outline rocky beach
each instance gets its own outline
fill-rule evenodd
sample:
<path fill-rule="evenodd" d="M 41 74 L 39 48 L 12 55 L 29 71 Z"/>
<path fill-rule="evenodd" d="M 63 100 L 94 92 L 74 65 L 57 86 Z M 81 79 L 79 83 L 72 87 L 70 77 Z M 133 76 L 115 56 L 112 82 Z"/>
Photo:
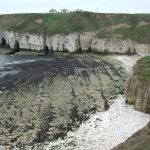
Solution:
<path fill-rule="evenodd" d="M 125 104 L 125 98 L 118 94 L 122 94 L 124 89 L 124 83 L 127 78 L 128 72 L 125 70 L 131 70 L 131 65 L 124 64 L 129 67 L 123 68 L 123 64 L 119 60 L 133 60 L 133 56 L 106 56 L 91 54 L 59 54 L 54 56 L 40 57 L 27 57 L 21 56 L 21 59 L 14 56 L 1 56 L 4 59 L 9 60 L 0 64 L 2 65 L 4 70 L 2 72 L 9 68 L 8 73 L 0 77 L 0 86 L 1 92 L 0 96 L 1 102 L 1 145 L 1 149 L 5 149 L 10 148 L 15 150 L 18 149 L 56 149 L 68 150 L 69 148 L 76 149 L 85 149 L 85 145 L 89 149 L 100 150 L 98 149 L 108 150 L 125 140 L 135 132 L 147 124 L 149 120 L 149 115 L 148 115 L 135 111 L 134 108 Z M 14 74 L 10 71 L 15 70 Z M 49 142 L 55 140 L 57 142 Z M 92 134 L 94 138 L 91 139 Z"/>
<path fill-rule="evenodd" d="M 110 104 L 117 95 L 123 92 L 123 84 L 126 78 L 126 70 L 120 66 L 118 62 L 106 56 L 90 54 L 76 55 L 67 55 L 59 55 L 54 57 L 46 58 L 46 60 L 37 59 L 36 61 L 31 59 L 18 63 L 4 65 L 3 67 L 9 67 L 14 69 L 18 72 L 12 74 L 8 74 L 0 78 L 0 85 L 1 93 L 0 97 L 1 101 L 1 144 L 8 145 L 12 143 L 13 144 L 21 147 L 25 145 L 27 146 L 56 139 L 60 137 L 63 138 L 67 133 L 75 128 L 79 127 L 81 123 L 85 121 L 89 118 L 89 114 L 99 111 L 103 111 L 108 109 Z"/>

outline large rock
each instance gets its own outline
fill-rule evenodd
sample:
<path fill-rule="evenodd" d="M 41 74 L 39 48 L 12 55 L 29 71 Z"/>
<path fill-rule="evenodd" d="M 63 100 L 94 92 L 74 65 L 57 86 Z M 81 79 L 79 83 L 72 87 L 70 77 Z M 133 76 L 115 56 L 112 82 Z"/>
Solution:
<path fill-rule="evenodd" d="M 150 74 L 149 70 L 150 66 L 150 56 L 147 56 L 137 62 L 135 66 L 133 68 L 133 74 L 126 82 L 125 89 L 125 93 L 127 100 L 127 102 L 134 104 L 136 109 L 140 111 L 147 112 L 145 113 L 150 113 L 150 82 L 149 80 Z"/>
<path fill-rule="evenodd" d="M 127 100 L 128 103 L 134 104 L 135 108 L 140 111 L 147 112 L 145 113 L 150 113 L 150 71 L 149 73 L 150 65 L 150 56 L 148 56 L 141 59 L 137 62 L 133 68 L 133 74 L 126 82 L 125 89 L 125 93 Z M 120 144 L 111 150 L 149 150 L 150 148 L 150 123 L 148 123 L 147 126 L 140 130 L 134 134 L 123 143 Z"/>

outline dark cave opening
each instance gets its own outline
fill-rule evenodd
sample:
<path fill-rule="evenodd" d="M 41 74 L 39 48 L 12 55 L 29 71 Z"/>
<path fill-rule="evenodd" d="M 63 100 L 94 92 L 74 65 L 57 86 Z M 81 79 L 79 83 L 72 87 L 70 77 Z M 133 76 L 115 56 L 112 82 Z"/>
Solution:
<path fill-rule="evenodd" d="M 5 38 L 2 38 L 1 41 L 1 47 L 6 47 L 7 43 Z"/>

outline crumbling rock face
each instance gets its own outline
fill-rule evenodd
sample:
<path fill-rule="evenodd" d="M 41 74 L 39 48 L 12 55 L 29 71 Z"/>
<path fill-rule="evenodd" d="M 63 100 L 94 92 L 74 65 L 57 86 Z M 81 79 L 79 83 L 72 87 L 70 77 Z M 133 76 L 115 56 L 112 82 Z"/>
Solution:
<path fill-rule="evenodd" d="M 144 81 L 140 79 L 139 73 L 140 69 L 139 70 L 139 65 L 138 63 L 134 66 L 133 71 L 133 75 L 126 81 L 125 90 L 125 94 L 127 99 L 127 103 L 128 102 L 135 105 L 135 108 L 140 111 L 147 112 L 145 113 L 150 113 L 150 86 L 149 82 Z"/>
<path fill-rule="evenodd" d="M 65 51 L 70 52 L 74 52 L 78 50 L 80 48 L 79 43 L 79 34 L 75 34 L 63 35 L 58 34 L 50 37 L 48 37 L 46 39 L 46 43 L 49 47 L 51 49 L 54 51 L 58 51 L 61 52 Z"/>
<path fill-rule="evenodd" d="M 129 39 L 123 39 L 119 37 L 109 38 L 98 38 L 95 32 L 94 32 L 72 33 L 67 35 L 62 34 L 58 34 L 51 36 L 45 35 L 47 37 L 44 37 L 44 35 L 32 34 L 26 33 L 27 34 L 22 34 L 16 33 L 12 31 L 0 31 L 0 38 L 5 38 L 7 42 L 10 46 L 12 49 L 14 46 L 14 42 L 17 40 L 19 43 L 21 49 L 38 50 L 42 50 L 44 46 L 44 43 L 46 44 L 50 50 L 62 52 L 65 51 L 72 53 L 80 50 L 81 51 L 90 51 L 113 53 L 118 53 L 125 54 L 127 53 L 134 54 L 135 52 L 141 55 L 147 54 L 150 53 L 150 44 L 146 44 L 138 43 Z M 44 42 L 44 38 L 45 39 L 47 40 Z"/>
<path fill-rule="evenodd" d="M 150 91 L 149 72 L 148 72 L 150 65 L 150 57 L 148 56 L 147 56 L 137 61 L 133 68 L 133 75 L 126 81 L 125 88 L 125 93 L 128 104 L 129 103 L 133 104 L 137 110 L 142 111 L 146 113 L 150 113 Z M 111 150 L 149 150 L 150 148 L 150 121 L 146 126 L 134 134 L 124 142 L 120 144 Z M 146 75 L 145 73 L 144 71 L 146 71 Z"/>
<path fill-rule="evenodd" d="M 21 147 L 48 140 L 53 140 L 59 137 L 63 137 L 70 130 L 72 130 L 77 127 L 88 118 L 89 113 L 97 111 L 105 111 L 109 106 L 110 99 L 112 99 L 119 93 L 123 91 L 123 84 L 126 77 L 126 73 L 119 63 L 109 58 L 96 55 L 85 54 L 83 55 L 75 55 L 53 58 L 52 61 L 39 61 L 25 64 L 15 65 L 15 68 L 19 68 L 20 72 L 14 75 L 9 75 L 0 79 L 0 88 L 2 91 L 0 95 L 0 141 L 1 145 L 8 145 L 11 143 Z"/>

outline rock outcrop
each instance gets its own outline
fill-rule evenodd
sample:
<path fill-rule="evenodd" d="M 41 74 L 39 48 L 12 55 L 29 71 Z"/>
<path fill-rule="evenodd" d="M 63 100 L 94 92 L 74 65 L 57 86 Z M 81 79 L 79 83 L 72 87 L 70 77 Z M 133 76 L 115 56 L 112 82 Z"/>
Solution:
<path fill-rule="evenodd" d="M 123 143 L 119 145 L 112 149 L 113 150 L 149 150 L 150 148 L 150 141 L 149 143 L 150 139 L 150 123 L 148 123 L 147 126 L 140 130 L 134 134 L 127 140 Z"/>
<path fill-rule="evenodd" d="M 102 111 L 106 110 L 109 106 L 110 99 L 113 99 L 118 93 L 123 91 L 123 85 L 126 77 L 126 73 L 119 63 L 107 57 L 103 57 L 98 55 L 85 54 L 79 55 L 70 55 L 53 58 L 51 61 L 38 61 L 24 64 L 12 65 L 9 67 L 14 67 L 20 71 L 16 74 L 12 75 L 8 75 L 0 79 L 0 91 L 1 89 L 0 98 L 0 144 L 3 145 L 10 145 L 11 143 L 15 146 L 21 147 L 40 142 L 44 142 L 48 139 L 49 141 L 59 137 L 66 135 L 67 131 L 72 130 L 77 127 L 88 118 L 89 112 Z"/>
<path fill-rule="evenodd" d="M 125 93 L 127 100 L 127 102 L 134 104 L 136 109 L 140 111 L 147 112 L 145 113 L 150 113 L 150 83 L 149 79 L 150 75 L 149 68 L 150 70 L 150 56 L 147 56 L 137 62 L 133 68 L 133 74 L 127 81 L 125 87 Z"/>
<path fill-rule="evenodd" d="M 150 56 L 146 56 L 139 60 L 138 61 L 133 68 L 133 74 L 126 82 L 125 89 L 125 93 L 127 100 L 128 103 L 134 104 L 135 108 L 140 111 L 147 112 L 145 113 L 150 113 Z M 149 122 L 146 127 L 143 128 L 134 134 L 123 143 L 120 144 L 111 150 L 149 150 L 150 148 L 150 122 Z"/>
<path fill-rule="evenodd" d="M 127 53 L 132 54 L 136 53 L 142 55 L 144 55 L 150 53 L 150 44 L 145 44 L 139 43 L 130 39 L 124 39 L 119 36 L 118 37 L 116 36 L 112 38 L 98 38 L 96 33 L 94 32 L 73 33 L 66 35 L 61 34 L 57 34 L 52 36 L 48 36 L 48 34 L 45 38 L 45 43 L 44 41 L 44 37 L 43 35 L 35 34 L 28 34 L 30 33 L 22 34 L 16 33 L 12 31 L 1 31 L 0 38 L 5 38 L 10 47 L 13 48 L 14 46 L 15 41 L 18 41 L 21 49 L 36 50 L 42 50 L 44 46 L 44 42 L 48 47 L 48 48 L 54 51 L 58 51 L 60 52 L 67 51 L 73 53 L 71 52 L 82 51 L 93 51 L 105 53 L 116 53 L 125 54 Z"/>

